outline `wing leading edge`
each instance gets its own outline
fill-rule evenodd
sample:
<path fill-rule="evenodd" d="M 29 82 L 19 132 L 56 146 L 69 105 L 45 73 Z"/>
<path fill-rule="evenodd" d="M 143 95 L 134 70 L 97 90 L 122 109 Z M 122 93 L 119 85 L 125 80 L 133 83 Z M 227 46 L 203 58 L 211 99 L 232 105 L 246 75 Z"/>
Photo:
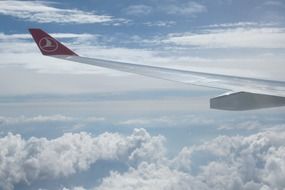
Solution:
<path fill-rule="evenodd" d="M 132 73 L 138 74 L 155 78 L 185 83 L 195 85 L 221 89 L 231 91 L 232 93 L 214 98 L 211 99 L 210 104 L 212 109 L 231 110 L 248 110 L 273 107 L 284 106 L 285 104 L 285 81 L 275 81 L 258 79 L 241 77 L 207 73 L 169 68 L 120 62 L 107 60 L 83 57 L 79 56 L 52 37 L 40 29 L 29 29 L 34 39 L 43 55 L 50 56 L 56 58 L 97 66 Z"/>

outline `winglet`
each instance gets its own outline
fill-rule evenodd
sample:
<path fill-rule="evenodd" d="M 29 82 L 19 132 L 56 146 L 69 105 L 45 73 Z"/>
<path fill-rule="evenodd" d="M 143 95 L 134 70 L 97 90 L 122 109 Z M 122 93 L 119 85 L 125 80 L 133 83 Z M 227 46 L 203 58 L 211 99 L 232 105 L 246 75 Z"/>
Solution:
<path fill-rule="evenodd" d="M 30 32 L 33 38 L 40 50 L 43 55 L 49 55 L 47 56 L 57 55 L 76 56 L 78 55 L 72 51 L 68 48 L 52 37 L 41 29 L 29 29 Z"/>

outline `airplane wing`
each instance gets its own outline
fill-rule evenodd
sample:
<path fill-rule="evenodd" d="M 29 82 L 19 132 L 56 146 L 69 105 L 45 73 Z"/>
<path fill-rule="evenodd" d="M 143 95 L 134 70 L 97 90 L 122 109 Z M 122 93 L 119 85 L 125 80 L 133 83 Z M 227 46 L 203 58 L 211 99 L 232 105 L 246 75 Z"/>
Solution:
<path fill-rule="evenodd" d="M 249 110 L 274 107 L 285 106 L 285 81 L 275 81 L 233 76 L 201 72 L 161 67 L 113 61 L 93 58 L 81 57 L 52 37 L 41 29 L 29 29 L 30 32 L 33 38 L 43 55 L 65 60 L 91 65 L 127 72 L 167 80 L 190 84 L 194 85 L 203 86 L 226 90 L 228 92 L 222 95 L 215 97 L 210 100 L 210 107 L 214 109 L 227 110 Z"/>

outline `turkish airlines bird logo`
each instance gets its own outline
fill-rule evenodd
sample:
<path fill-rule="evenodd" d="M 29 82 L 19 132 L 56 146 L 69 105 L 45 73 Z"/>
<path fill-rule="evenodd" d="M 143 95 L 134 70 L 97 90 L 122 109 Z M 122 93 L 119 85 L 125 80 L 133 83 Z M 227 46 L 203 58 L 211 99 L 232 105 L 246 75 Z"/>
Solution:
<path fill-rule="evenodd" d="M 43 51 L 48 52 L 53 52 L 57 50 L 58 48 L 58 44 L 54 39 L 47 37 L 42 38 L 39 42 L 39 46 Z"/>

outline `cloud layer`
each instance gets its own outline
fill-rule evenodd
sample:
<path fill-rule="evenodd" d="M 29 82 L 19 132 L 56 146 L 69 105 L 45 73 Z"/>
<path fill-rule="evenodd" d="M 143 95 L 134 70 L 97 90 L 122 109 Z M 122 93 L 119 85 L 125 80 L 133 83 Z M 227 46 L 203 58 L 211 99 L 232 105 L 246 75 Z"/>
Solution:
<path fill-rule="evenodd" d="M 169 39 L 165 40 L 165 42 L 174 43 L 172 44 L 187 46 L 192 46 L 202 48 L 285 48 L 285 32 L 284 28 L 264 27 L 265 28 L 245 27 L 237 27 L 235 28 L 219 29 L 203 30 L 199 33 L 195 33 L 177 34 L 170 35 Z"/>
<path fill-rule="evenodd" d="M 191 189 L 195 190 L 218 189 L 275 189 L 283 189 L 285 186 L 284 180 L 285 166 L 285 156 L 284 158 L 285 149 L 284 145 L 285 141 L 285 132 L 265 132 L 246 137 L 236 136 L 231 137 L 227 136 L 220 136 L 213 140 L 197 146 L 186 147 L 172 160 L 167 164 L 155 164 L 146 162 L 142 162 L 137 168 L 130 168 L 128 172 L 121 174 L 114 172 L 109 177 L 105 178 L 100 186 L 94 189 L 160 189 Z"/>
<path fill-rule="evenodd" d="M 220 136 L 212 140 L 206 141 L 202 144 L 185 147 L 173 158 L 169 158 L 166 153 L 165 140 L 164 136 L 151 136 L 145 129 L 135 129 L 131 135 L 125 136 L 115 133 L 104 133 L 95 137 L 87 133 L 69 133 L 55 139 L 36 138 L 24 139 L 19 135 L 8 134 L 0 139 L 1 148 L 0 153 L 0 186 L 5 190 L 13 189 L 14 185 L 21 183 L 33 184 L 36 180 L 54 179 L 70 176 L 88 169 L 99 160 L 115 160 L 126 164 L 130 167 L 125 172 L 111 171 L 110 175 L 101 179 L 101 183 L 92 188 L 96 190 L 115 189 L 153 189 L 157 190 L 164 189 L 191 189 L 195 190 L 220 189 L 283 189 L 285 185 L 284 181 L 285 167 L 285 131 L 267 131 L 248 136 Z M 63 189 L 85 189 L 83 183 L 81 187 L 67 187 Z"/>
<path fill-rule="evenodd" d="M 194 1 L 190 1 L 185 3 L 180 3 L 178 6 L 178 4 L 171 1 L 164 1 L 166 2 L 162 4 L 160 3 L 155 3 L 151 6 L 142 4 L 131 5 L 129 6 L 125 9 L 122 11 L 128 15 L 137 16 L 144 16 L 148 15 L 152 13 L 160 13 L 168 15 L 185 16 L 189 16 L 193 17 L 201 13 L 207 12 L 207 7 L 202 4 L 199 3 Z"/>

